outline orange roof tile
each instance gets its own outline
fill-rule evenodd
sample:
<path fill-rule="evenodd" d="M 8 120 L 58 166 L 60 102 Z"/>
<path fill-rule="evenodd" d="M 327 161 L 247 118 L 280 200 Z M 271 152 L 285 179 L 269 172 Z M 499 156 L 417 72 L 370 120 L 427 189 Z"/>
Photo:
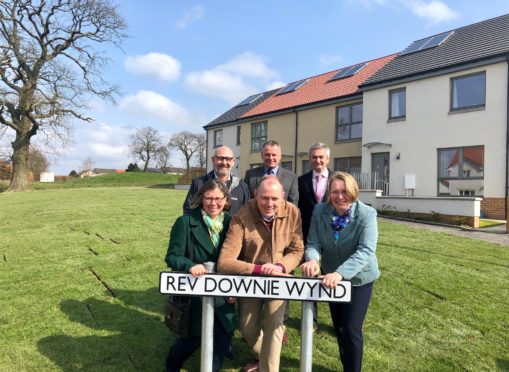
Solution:
<path fill-rule="evenodd" d="M 369 61 L 362 69 L 352 76 L 328 82 L 340 69 L 336 70 L 312 77 L 302 86 L 295 91 L 279 95 L 276 93 L 261 103 L 245 113 L 240 117 L 244 118 L 268 113 L 322 101 L 351 95 L 359 91 L 359 86 L 381 68 L 398 55 L 396 54 L 387 56 Z"/>

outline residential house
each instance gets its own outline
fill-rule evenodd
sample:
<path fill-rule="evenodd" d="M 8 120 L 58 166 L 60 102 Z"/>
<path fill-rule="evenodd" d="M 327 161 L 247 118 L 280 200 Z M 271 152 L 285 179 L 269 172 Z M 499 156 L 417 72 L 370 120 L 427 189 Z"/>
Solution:
<path fill-rule="evenodd" d="M 264 142 L 269 139 L 277 140 L 282 146 L 282 166 L 300 174 L 309 170 L 308 153 L 310 145 L 316 142 L 326 142 L 331 148 L 331 156 L 334 160 L 334 168 L 349 170 L 360 169 L 361 147 L 363 119 L 363 99 L 358 87 L 396 55 L 390 55 L 304 79 L 291 83 L 276 91 L 238 117 L 234 123 L 240 132 L 240 160 L 238 165 L 241 177 L 250 168 L 261 164 L 260 150 Z"/>
<path fill-rule="evenodd" d="M 418 197 L 482 197 L 481 215 L 491 218 L 506 219 L 508 180 L 508 157 L 509 15 L 505 15 L 415 41 L 365 82 L 362 86 L 364 106 L 364 116 L 362 160 L 362 173 L 377 173 L 388 196 L 408 195 L 408 179 L 412 179 L 411 194 Z"/>
<path fill-rule="evenodd" d="M 229 146 L 237 157 L 236 167 L 231 172 L 237 176 L 244 176 L 239 171 L 239 165 L 241 141 L 241 129 L 240 120 L 241 116 L 254 107 L 258 105 L 277 91 L 278 89 L 252 95 L 243 100 L 238 104 L 203 127 L 207 132 L 206 139 L 207 137 L 207 168 L 210 172 L 212 168 L 211 157 L 215 148 L 224 145 Z"/>

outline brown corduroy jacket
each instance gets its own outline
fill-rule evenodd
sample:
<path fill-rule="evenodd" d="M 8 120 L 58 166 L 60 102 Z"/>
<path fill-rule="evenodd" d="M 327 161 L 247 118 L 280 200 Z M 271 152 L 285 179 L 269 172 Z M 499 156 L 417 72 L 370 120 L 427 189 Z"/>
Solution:
<path fill-rule="evenodd" d="M 241 274 L 248 275 L 252 273 L 256 264 L 279 263 L 285 267 L 286 274 L 292 272 L 299 264 L 303 255 L 304 247 L 300 211 L 296 206 L 284 200 L 281 201 L 274 220 L 272 230 L 267 227 L 257 206 L 256 200 L 252 199 L 242 207 L 232 219 L 227 235 L 222 247 L 217 265 L 218 272 L 229 274 Z"/>

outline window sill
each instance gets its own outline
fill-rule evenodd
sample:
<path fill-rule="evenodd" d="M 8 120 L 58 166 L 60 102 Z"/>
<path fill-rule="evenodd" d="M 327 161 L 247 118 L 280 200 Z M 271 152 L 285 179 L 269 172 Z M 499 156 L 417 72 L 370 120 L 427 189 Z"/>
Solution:
<path fill-rule="evenodd" d="M 477 111 L 481 111 L 486 109 L 486 107 L 484 106 L 477 106 L 473 107 L 463 108 L 455 109 L 451 109 L 448 114 L 451 115 L 462 113 Z"/>
<path fill-rule="evenodd" d="M 391 123 L 396 122 L 406 121 L 406 116 L 402 116 L 402 117 L 389 118 L 387 121 L 387 123 Z"/>
<path fill-rule="evenodd" d="M 362 140 L 362 138 L 355 138 L 353 139 L 337 140 L 336 139 L 335 144 L 349 143 L 354 142 L 361 142 Z"/>

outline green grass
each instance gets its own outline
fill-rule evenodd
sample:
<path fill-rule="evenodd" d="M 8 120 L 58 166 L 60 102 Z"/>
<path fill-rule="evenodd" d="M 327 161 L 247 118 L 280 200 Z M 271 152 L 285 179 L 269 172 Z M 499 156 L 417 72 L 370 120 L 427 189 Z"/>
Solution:
<path fill-rule="evenodd" d="M 168 232 L 180 211 L 186 192 L 156 187 L 110 187 L 69 189 L 0 194 L 0 371 L 69 371 L 78 369 L 98 371 L 161 371 L 166 353 L 173 339 L 162 322 L 163 297 L 158 292 L 158 274 L 166 268 L 163 259 L 166 251 Z M 375 285 L 374 296 L 365 323 L 364 371 L 509 371 L 509 274 L 509 248 L 450 235 L 405 227 L 381 220 L 378 253 L 382 275 Z M 313 371 L 341 371 L 327 305 L 319 304 L 319 333 L 314 336 Z M 281 371 L 298 371 L 300 355 L 299 329 L 300 304 L 292 301 L 291 318 L 288 324 L 290 343 L 282 349 Z M 234 361 L 225 361 L 225 371 L 238 371 L 249 356 L 248 349 L 237 331 L 233 342 L 239 357 Z M 185 365 L 188 371 L 199 371 L 199 352 Z"/>
<path fill-rule="evenodd" d="M 37 190 L 59 189 L 66 188 L 80 188 L 103 187 L 120 187 L 143 186 L 147 186 L 165 188 L 172 188 L 176 182 L 178 177 L 177 175 L 172 175 L 152 173 L 134 172 L 128 172 L 120 174 L 106 174 L 94 177 L 76 178 L 64 181 L 59 181 L 52 183 L 48 183 L 34 182 L 32 186 Z"/>
<path fill-rule="evenodd" d="M 479 224 L 479 228 L 484 228 L 501 225 L 503 225 L 507 222 L 500 220 L 481 219 L 480 218 Z"/>

